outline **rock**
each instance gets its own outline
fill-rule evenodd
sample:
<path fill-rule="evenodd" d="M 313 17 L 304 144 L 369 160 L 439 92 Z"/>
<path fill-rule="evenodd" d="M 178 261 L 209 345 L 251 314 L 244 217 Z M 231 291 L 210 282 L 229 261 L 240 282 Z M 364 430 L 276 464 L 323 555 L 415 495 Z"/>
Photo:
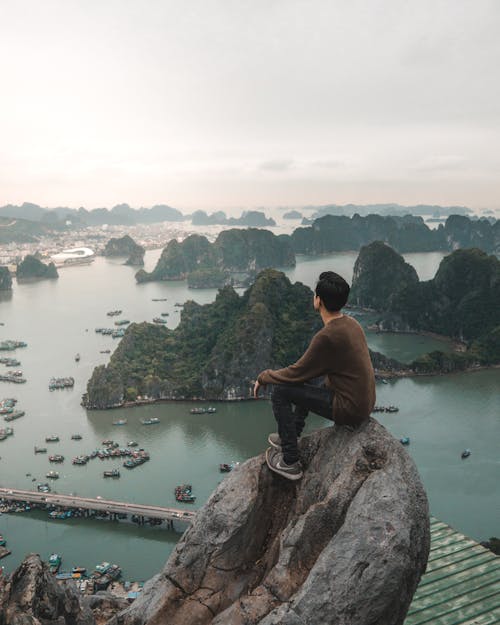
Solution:
<path fill-rule="evenodd" d="M 330 427 L 315 432 L 300 442 L 305 477 L 299 482 L 290 482 L 269 471 L 261 454 L 233 471 L 218 487 L 180 540 L 161 573 L 148 582 L 135 603 L 110 621 L 110 625 L 150 625 L 163 623 L 177 625 L 401 625 L 427 561 L 430 539 L 427 499 L 413 461 L 401 445 L 373 418 L 354 433 L 340 427 Z"/>
<path fill-rule="evenodd" d="M 95 620 L 89 608 L 80 604 L 79 595 L 72 584 L 58 584 L 53 575 L 49 572 L 48 565 L 42 562 L 38 554 L 29 554 L 16 571 L 8 578 L 0 578 L 0 625 L 95 625 Z"/>
<path fill-rule="evenodd" d="M 59 277 L 57 270 L 53 262 L 52 262 L 47 265 L 42 262 L 34 255 L 27 255 L 22 262 L 17 265 L 16 277 L 18 281 L 37 279 L 53 279 Z"/>
<path fill-rule="evenodd" d="M 81 600 L 82 605 L 91 610 L 95 620 L 96 625 L 103 625 L 117 613 L 129 606 L 129 602 L 125 598 L 116 596 L 109 592 L 105 591 L 100 591 L 95 594 L 84 596 Z"/>
<path fill-rule="evenodd" d="M 0 266 L 0 290 L 4 291 L 12 289 L 12 278 L 8 267 L 4 266 Z"/>
<path fill-rule="evenodd" d="M 390 247 L 381 241 L 376 241 L 366 246 L 362 247 L 354 266 L 352 287 L 349 299 L 350 303 L 361 306 L 373 308 L 380 311 L 390 311 L 393 307 L 393 301 L 404 288 L 418 286 L 419 282 L 418 276 L 414 268 L 406 262 L 403 257 Z"/>

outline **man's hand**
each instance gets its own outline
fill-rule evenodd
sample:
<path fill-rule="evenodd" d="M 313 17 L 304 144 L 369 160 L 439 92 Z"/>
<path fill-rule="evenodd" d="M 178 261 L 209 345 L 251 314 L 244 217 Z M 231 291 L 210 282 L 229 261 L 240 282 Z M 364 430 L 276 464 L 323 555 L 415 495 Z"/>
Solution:
<path fill-rule="evenodd" d="M 253 395 L 257 400 L 258 396 L 259 390 L 261 387 L 265 387 L 265 385 L 260 384 L 258 380 L 255 381 Z"/>

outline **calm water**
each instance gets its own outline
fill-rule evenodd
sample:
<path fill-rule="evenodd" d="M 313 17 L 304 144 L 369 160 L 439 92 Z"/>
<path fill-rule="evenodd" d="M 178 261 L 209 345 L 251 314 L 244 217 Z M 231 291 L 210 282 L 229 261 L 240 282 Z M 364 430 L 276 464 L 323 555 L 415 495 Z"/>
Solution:
<path fill-rule="evenodd" d="M 0 302 L 0 338 L 24 339 L 29 345 L 15 353 L 29 382 L 20 387 L 1 382 L 0 396 L 17 396 L 26 416 L 14 422 L 15 436 L 0 443 L 0 484 L 7 487 L 32 488 L 32 477 L 45 482 L 44 475 L 51 467 L 46 456 L 33 454 L 34 445 L 46 445 L 50 452 L 66 455 L 64 464 L 56 467 L 62 477 L 53 486 L 61 492 L 164 505 L 174 504 L 173 487 L 180 482 L 191 482 L 198 498 L 195 507 L 202 504 L 222 478 L 218 470 L 219 462 L 242 461 L 265 449 L 267 433 L 275 429 L 268 402 L 218 404 L 216 415 L 190 415 L 190 403 L 168 403 L 132 409 L 87 413 L 78 403 L 95 364 L 106 362 L 110 356 L 99 351 L 116 347 L 116 340 L 94 333 L 94 327 L 113 325 L 105 311 L 118 308 L 131 321 L 151 320 L 161 312 L 169 312 L 168 325 L 174 328 L 180 315 L 174 304 L 191 298 L 201 303 L 213 301 L 215 290 L 189 291 L 184 283 L 155 283 L 135 285 L 133 268 L 121 265 L 122 261 L 98 258 L 93 265 L 62 270 L 58 281 L 14 286 L 13 296 Z M 405 379 L 378 387 L 378 403 L 399 405 L 400 413 L 382 416 L 381 421 L 397 436 L 411 436 L 410 453 L 414 456 L 430 497 L 432 513 L 478 540 L 497 534 L 500 515 L 497 483 L 499 475 L 498 443 L 500 431 L 500 370 L 435 378 Z M 43 512 L 0 516 L 0 529 L 13 553 L 1 562 L 9 572 L 17 566 L 27 552 L 34 551 L 46 556 L 54 550 L 63 554 L 63 568 L 81 564 L 90 568 L 103 559 L 120 563 L 127 579 L 146 579 L 160 569 L 184 528 L 180 525 L 173 531 L 137 527 L 132 524 L 93 520 L 50 521 Z M 120 466 L 121 462 L 93 460 L 86 466 L 72 466 L 71 457 L 97 448 L 106 437 L 124 444 L 132 438 L 151 453 L 151 461 L 132 471 L 122 470 L 120 480 L 103 480 L 102 470 Z M 330 268 L 350 278 L 356 254 L 339 254 L 319 259 L 301 259 L 296 268 L 286 271 L 290 278 L 313 286 L 319 272 Z M 369 334 L 370 345 L 390 356 L 410 359 L 442 344 L 432 339 Z M 442 255 L 418 254 L 410 260 L 423 280 L 433 276 Z M 73 390 L 49 392 L 47 384 L 50 376 L 74 375 L 76 382 Z M 144 427 L 139 421 L 146 416 L 160 416 L 161 424 Z M 329 424 L 318 417 L 309 418 L 309 429 Z M 153 266 L 160 251 L 147 253 L 147 269 Z M 459 453 L 467 446 L 473 450 L 470 458 L 462 462 Z M 44 444 L 45 435 L 58 434 L 61 442 Z M 112 426 L 112 420 L 127 418 L 127 426 Z M 82 441 L 71 441 L 72 433 L 81 433 Z M 73 359 L 77 351 L 82 355 L 79 364 Z M 152 298 L 169 298 L 166 302 L 152 302 Z"/>

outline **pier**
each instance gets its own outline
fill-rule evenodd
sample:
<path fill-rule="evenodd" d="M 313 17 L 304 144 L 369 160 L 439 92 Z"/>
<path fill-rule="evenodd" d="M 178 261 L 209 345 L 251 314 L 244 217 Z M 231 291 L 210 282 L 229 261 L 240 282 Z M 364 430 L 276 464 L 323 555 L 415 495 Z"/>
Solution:
<path fill-rule="evenodd" d="M 92 498 L 56 493 L 45 493 L 18 489 L 0 488 L 0 498 L 10 501 L 28 502 L 43 505 L 51 505 L 63 508 L 74 508 L 108 513 L 112 518 L 119 514 L 134 515 L 139 518 L 139 522 L 143 524 L 147 519 L 158 519 L 166 522 L 170 528 L 174 520 L 180 520 L 190 523 L 197 511 L 192 511 L 166 507 L 155 506 L 147 504 L 140 504 L 110 500 L 102 498 Z"/>

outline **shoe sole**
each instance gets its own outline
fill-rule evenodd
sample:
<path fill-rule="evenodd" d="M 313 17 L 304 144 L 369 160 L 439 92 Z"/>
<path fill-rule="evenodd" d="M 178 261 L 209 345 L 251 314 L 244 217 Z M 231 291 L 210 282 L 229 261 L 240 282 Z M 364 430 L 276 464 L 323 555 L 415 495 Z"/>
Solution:
<path fill-rule="evenodd" d="M 289 480 L 294 481 L 300 480 L 303 476 L 303 471 L 299 474 L 294 475 L 289 473 L 285 471 L 282 471 L 275 467 L 271 465 L 270 460 L 271 456 L 275 451 L 275 447 L 269 447 L 266 451 L 265 458 L 266 456 L 266 462 L 269 469 L 275 473 Z"/>
<path fill-rule="evenodd" d="M 268 443 L 275 449 L 279 451 L 283 450 L 282 449 L 282 446 L 278 444 L 273 442 L 269 435 L 268 439 Z"/>

